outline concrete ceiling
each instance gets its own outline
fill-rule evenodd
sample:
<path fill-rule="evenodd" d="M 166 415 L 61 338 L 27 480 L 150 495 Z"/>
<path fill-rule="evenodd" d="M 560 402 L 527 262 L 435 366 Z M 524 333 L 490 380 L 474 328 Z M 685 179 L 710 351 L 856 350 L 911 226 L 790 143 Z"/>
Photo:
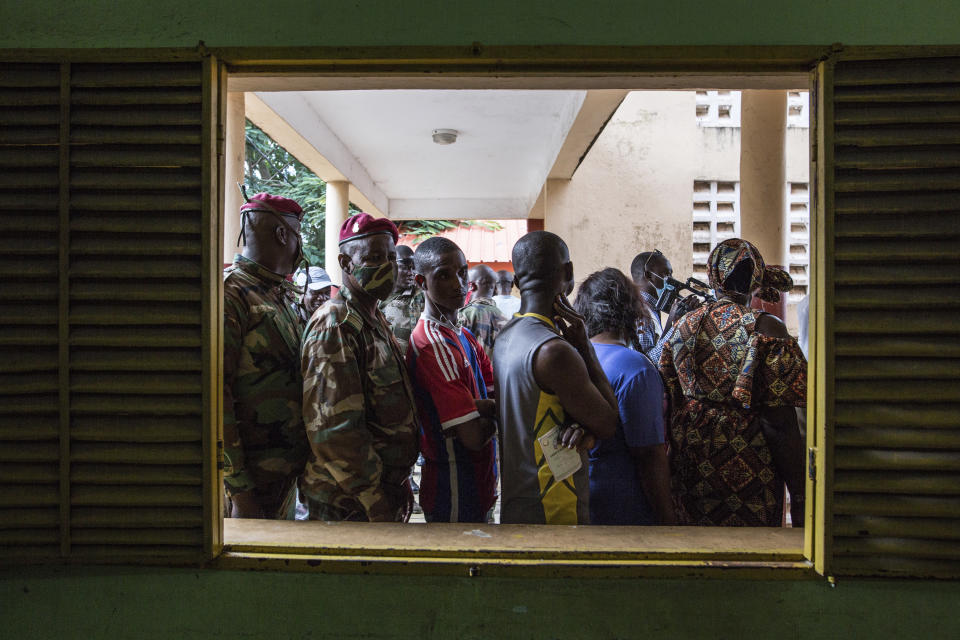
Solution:
<path fill-rule="evenodd" d="M 502 219 L 527 218 L 547 178 L 569 177 L 627 91 L 614 90 L 347 90 L 343 91 L 288 91 L 247 93 L 246 116 L 324 179 L 351 181 L 351 200 L 362 208 L 394 218 Z M 455 144 L 439 145 L 432 141 L 431 132 L 439 128 L 456 129 L 460 134 Z"/>

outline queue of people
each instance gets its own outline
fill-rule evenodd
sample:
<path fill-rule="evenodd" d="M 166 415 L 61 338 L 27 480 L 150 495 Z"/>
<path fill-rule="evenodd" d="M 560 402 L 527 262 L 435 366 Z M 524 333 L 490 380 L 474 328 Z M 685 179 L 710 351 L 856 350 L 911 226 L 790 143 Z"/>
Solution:
<path fill-rule="evenodd" d="M 772 302 L 792 285 L 788 273 L 767 266 L 751 243 L 737 238 L 721 242 L 709 256 L 709 277 L 715 299 L 681 298 L 663 320 L 656 306 L 673 274 L 669 260 L 659 251 L 639 253 L 629 275 L 609 267 L 585 277 L 573 302 L 574 268 L 566 243 L 553 233 L 535 230 L 519 239 L 512 250 L 513 273 L 469 265 L 461 249 L 449 239 L 433 236 L 412 249 L 397 245 L 399 234 L 393 222 L 360 213 L 341 226 L 338 261 L 344 284 L 334 296 L 328 273 L 310 266 L 293 283 L 286 280 L 301 260 L 300 207 L 291 200 L 258 193 L 241 209 L 245 248 L 224 272 L 224 482 L 227 515 L 232 517 L 403 522 L 418 508 L 427 522 L 492 522 L 499 491 L 501 523 L 536 524 L 781 526 L 787 487 L 793 526 L 803 526 L 803 450 L 795 409 L 805 404 L 806 360 L 780 319 L 750 307 L 753 296 Z M 410 472 L 421 456 L 421 485 L 414 486 Z"/>

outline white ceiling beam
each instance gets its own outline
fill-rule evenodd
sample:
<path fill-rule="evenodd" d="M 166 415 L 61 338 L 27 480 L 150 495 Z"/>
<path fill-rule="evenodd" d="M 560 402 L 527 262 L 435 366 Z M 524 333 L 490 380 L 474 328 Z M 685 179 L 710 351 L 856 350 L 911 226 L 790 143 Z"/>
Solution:
<path fill-rule="evenodd" d="M 549 179 L 570 179 L 573 175 L 585 155 L 604 129 L 606 124 L 629 92 L 625 90 L 591 90 L 587 92 L 574 121 L 565 139 L 548 176 Z"/>
<path fill-rule="evenodd" d="M 636 75 L 610 75 L 600 74 L 593 76 L 564 75 L 556 76 L 460 76 L 443 73 L 434 74 L 375 76 L 355 76 L 322 72 L 311 75 L 278 75 L 263 71 L 249 72 L 240 70 L 229 74 L 227 87 L 231 91 L 306 91 L 329 90 L 387 90 L 410 89 L 442 90 L 457 89 L 530 90 L 597 90 L 606 89 L 629 90 L 682 90 L 715 89 L 741 90 L 748 89 L 807 90 L 809 83 L 809 73 L 805 71 L 723 74 L 680 72 L 665 72 Z"/>
<path fill-rule="evenodd" d="M 391 218 L 398 220 L 427 219 L 523 219 L 528 218 L 532 202 L 529 198 L 427 198 L 423 199 L 409 198 L 407 199 L 391 199 L 390 204 Z"/>

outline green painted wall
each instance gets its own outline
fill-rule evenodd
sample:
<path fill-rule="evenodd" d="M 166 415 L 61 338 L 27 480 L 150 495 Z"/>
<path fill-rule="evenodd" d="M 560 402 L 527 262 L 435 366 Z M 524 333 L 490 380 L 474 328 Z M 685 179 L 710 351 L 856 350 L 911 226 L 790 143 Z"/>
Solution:
<path fill-rule="evenodd" d="M 0 573 L 0 638 L 170 638 L 319 637 L 342 638 L 638 638 L 805 638 L 958 638 L 960 626 L 955 613 L 960 597 L 960 582 L 843 580 L 833 589 L 823 581 L 625 580 L 557 580 L 546 582 L 522 579 L 374 577 L 161 569 L 92 568 L 88 569 L 30 569 Z"/>
<path fill-rule="evenodd" d="M 0 5 L 0 47 L 131 47 L 194 46 L 202 39 L 209 46 L 468 44 L 477 40 L 486 44 L 575 44 L 616 45 L 736 44 L 950 44 L 960 42 L 960 3 L 955 0 L 728 0 L 722 3 L 699 0 L 570 0 L 453 2 L 449 0 L 270 0 L 124 0 L 4 0 Z"/>
<path fill-rule="evenodd" d="M 536 580 L 411 578 L 124 568 L 75 567 L 58 569 L 22 568 L 0 570 L 0 638 L 178 637 L 486 638 L 672 637 L 886 638 L 959 636 L 955 607 L 960 600 L 960 584 L 923 581 L 843 581 L 834 589 L 822 581 L 785 582 L 704 580 Z M 324 2 L 227 0 L 0 0 L 0 47 L 136 47 L 193 46 L 202 39 L 208 46 L 361 45 L 572 44 L 586 45 L 767 44 L 952 44 L 960 42 L 960 3 L 955 0 L 811 0 L 784 2 L 675 0 L 553 1 L 481 0 L 457 3 L 446 0 L 341 0 Z"/>

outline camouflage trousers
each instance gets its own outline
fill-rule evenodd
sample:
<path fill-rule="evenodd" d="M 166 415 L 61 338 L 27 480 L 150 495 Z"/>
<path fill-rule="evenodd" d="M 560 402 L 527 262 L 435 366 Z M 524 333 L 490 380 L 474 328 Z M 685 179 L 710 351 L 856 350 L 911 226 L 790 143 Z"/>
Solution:
<path fill-rule="evenodd" d="M 267 519 L 290 520 L 294 519 L 296 507 L 296 483 L 291 480 L 282 482 L 259 485 L 252 490 Z M 223 517 L 232 517 L 233 503 L 229 496 L 225 491 Z"/>
<path fill-rule="evenodd" d="M 367 522 L 368 518 L 365 510 L 360 502 L 349 496 L 337 496 L 333 501 L 319 501 L 305 494 L 301 495 L 307 507 L 308 513 L 308 519 L 326 521 L 348 521 Z M 394 514 L 394 521 L 408 521 L 410 513 L 403 514 L 407 507 L 407 499 L 410 494 L 408 488 L 404 485 L 381 484 L 381 487 L 390 503 L 391 510 Z"/>

